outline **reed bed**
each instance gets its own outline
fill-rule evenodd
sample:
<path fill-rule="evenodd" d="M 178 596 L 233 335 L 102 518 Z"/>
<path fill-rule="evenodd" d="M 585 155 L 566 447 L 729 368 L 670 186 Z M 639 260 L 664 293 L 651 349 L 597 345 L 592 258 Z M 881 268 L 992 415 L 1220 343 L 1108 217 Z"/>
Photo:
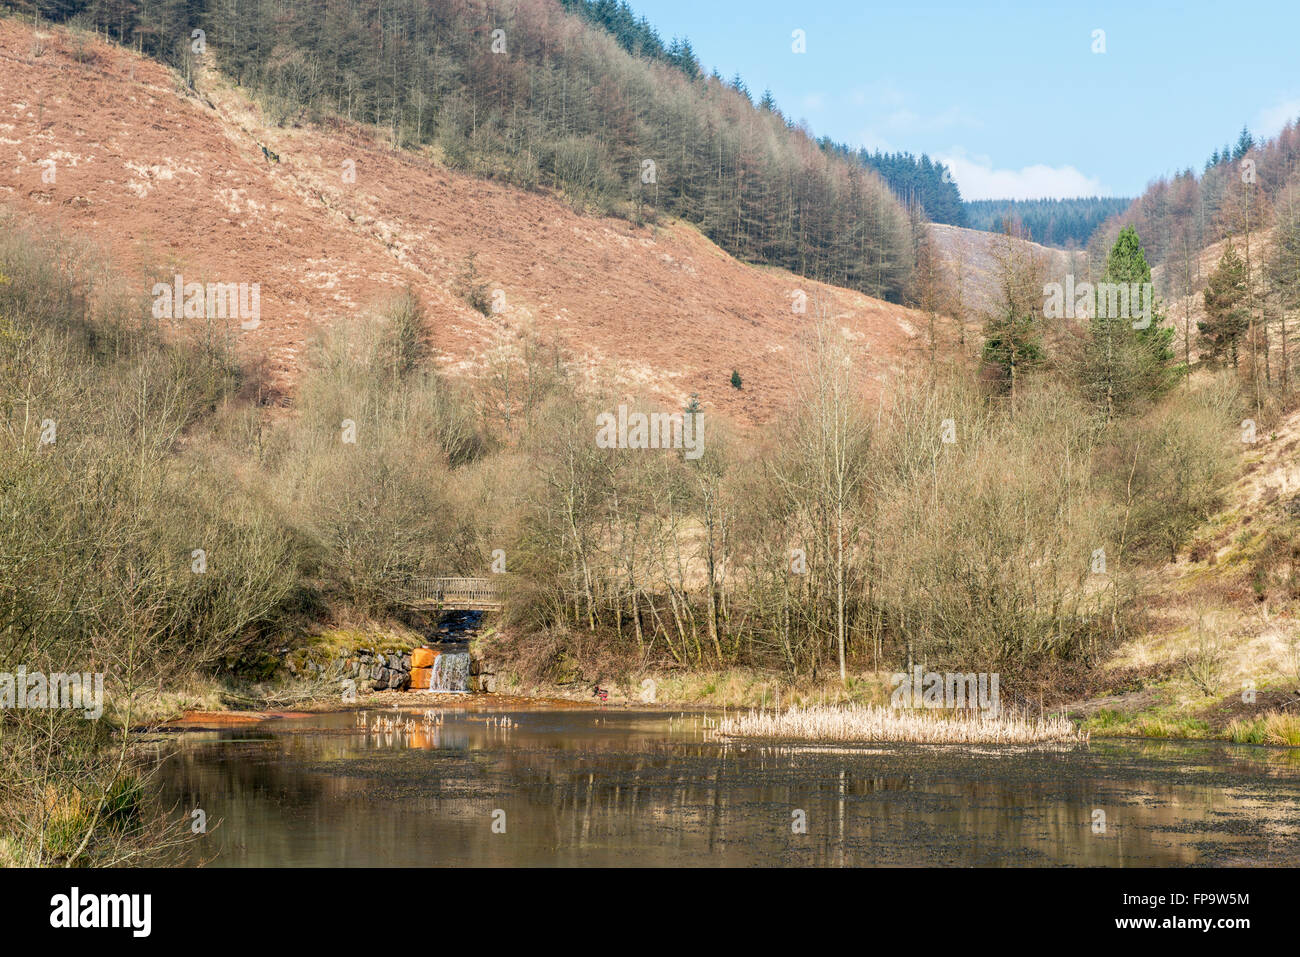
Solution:
<path fill-rule="evenodd" d="M 1088 734 L 1062 715 L 1036 717 L 1015 713 L 960 712 L 954 713 L 895 709 L 871 705 L 794 707 L 785 711 L 753 711 L 724 717 L 718 724 L 718 733 L 724 736 L 771 739 L 791 739 L 824 742 L 889 742 L 951 744 L 1034 744 L 1050 742 L 1082 743 L 1088 741 Z"/>

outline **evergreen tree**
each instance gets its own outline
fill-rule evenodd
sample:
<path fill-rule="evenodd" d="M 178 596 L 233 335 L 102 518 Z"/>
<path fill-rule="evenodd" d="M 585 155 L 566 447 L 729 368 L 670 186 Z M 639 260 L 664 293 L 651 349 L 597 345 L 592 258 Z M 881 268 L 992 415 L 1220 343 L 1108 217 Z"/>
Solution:
<path fill-rule="evenodd" d="M 1172 385 L 1173 329 L 1162 325 L 1164 317 L 1151 285 L 1151 271 L 1137 233 L 1133 226 L 1126 226 L 1120 232 L 1108 255 L 1102 283 L 1117 285 L 1130 296 L 1129 316 L 1114 307 L 1122 298 L 1103 295 L 1100 288 L 1095 292 L 1082 370 L 1085 389 L 1109 419 L 1127 410 L 1140 398 L 1153 398 Z M 1149 324 L 1132 302 L 1132 294 L 1137 293 L 1141 302 L 1150 288 Z"/>
<path fill-rule="evenodd" d="M 1245 157 L 1254 146 L 1254 141 L 1252 136 L 1244 124 L 1239 136 L 1237 143 L 1232 154 L 1232 160 L 1238 161 Z"/>
<path fill-rule="evenodd" d="M 1230 243 L 1214 270 L 1208 278 L 1204 296 L 1206 320 L 1197 324 L 1203 339 L 1209 343 L 1211 359 L 1217 361 L 1229 356 L 1235 369 L 1238 364 L 1238 342 L 1249 326 L 1246 304 L 1246 264 Z"/>
<path fill-rule="evenodd" d="M 1023 228 L 1032 240 L 1041 244 L 1059 246 L 1074 244 L 1084 246 L 1099 228 L 1110 218 L 1122 214 L 1132 203 L 1131 199 L 1107 197 L 1082 197 L 1066 199 L 1019 200 L 991 200 L 969 201 L 964 204 L 968 224 L 973 228 L 999 233 L 1007 223 L 1017 224 L 1017 228 Z"/>
<path fill-rule="evenodd" d="M 1108 257 L 1104 281 L 1143 287 L 1152 286 L 1152 273 L 1135 228 L 1127 225 L 1120 233 Z M 1159 363 L 1169 363 L 1174 357 L 1172 342 L 1175 329 L 1163 325 L 1164 315 L 1153 289 L 1150 322 L 1136 330 L 1139 339 L 1145 342 L 1153 360 Z"/>

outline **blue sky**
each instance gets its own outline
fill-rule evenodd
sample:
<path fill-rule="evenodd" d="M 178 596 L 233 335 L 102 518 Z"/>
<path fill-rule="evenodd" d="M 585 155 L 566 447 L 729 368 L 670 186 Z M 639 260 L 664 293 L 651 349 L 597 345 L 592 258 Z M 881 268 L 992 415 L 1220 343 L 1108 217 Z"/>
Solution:
<path fill-rule="evenodd" d="M 738 70 L 756 98 L 769 87 L 785 114 L 807 121 L 813 132 L 856 146 L 927 153 L 950 163 L 965 199 L 1089 195 L 1134 196 L 1151 180 L 1190 165 L 1199 171 L 1212 151 L 1235 139 L 1244 122 L 1257 134 L 1274 135 L 1287 119 L 1300 116 L 1300 0 L 1080 3 L 970 0 L 966 2 L 812 0 L 803 4 L 755 0 L 628 0 L 636 13 L 646 15 L 667 42 L 675 35 L 688 36 L 705 69 L 717 69 L 728 79 Z M 807 53 L 791 52 L 793 30 L 805 31 Z M 1104 30 L 1105 53 L 1093 53 L 1095 30 Z"/>

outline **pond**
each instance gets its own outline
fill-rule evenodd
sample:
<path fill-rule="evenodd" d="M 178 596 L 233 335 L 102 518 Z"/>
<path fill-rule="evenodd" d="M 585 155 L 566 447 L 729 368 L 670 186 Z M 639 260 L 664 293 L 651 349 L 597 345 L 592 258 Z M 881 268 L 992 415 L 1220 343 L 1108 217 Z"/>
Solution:
<path fill-rule="evenodd" d="M 363 730 L 354 711 L 272 720 L 251 728 L 183 733 L 161 746 L 159 776 L 164 800 L 181 819 L 202 808 L 209 832 L 189 845 L 189 862 L 223 866 L 869 866 L 874 865 L 1027 866 L 1295 865 L 1300 862 L 1300 751 L 1213 743 L 1103 740 L 1079 747 L 807 746 L 717 740 L 708 715 L 611 709 L 567 710 L 525 706 L 515 710 L 445 709 L 426 719 L 420 706 L 402 712 L 397 731 L 371 730 L 378 715 L 394 718 L 394 710 L 367 713 Z"/>

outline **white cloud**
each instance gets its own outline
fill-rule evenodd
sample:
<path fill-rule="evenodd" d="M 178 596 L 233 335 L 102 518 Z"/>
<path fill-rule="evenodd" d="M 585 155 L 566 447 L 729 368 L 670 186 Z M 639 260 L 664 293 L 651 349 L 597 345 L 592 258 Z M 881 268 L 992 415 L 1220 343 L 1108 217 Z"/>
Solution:
<path fill-rule="evenodd" d="M 1286 124 L 1300 117 L 1300 98 L 1294 98 L 1277 103 L 1271 107 L 1260 110 L 1255 119 L 1251 132 L 1258 138 L 1269 138 L 1279 133 Z"/>
<path fill-rule="evenodd" d="M 994 168 L 991 159 L 985 156 L 969 157 L 959 151 L 949 155 L 940 155 L 936 157 L 949 167 L 964 200 L 1066 198 L 1084 196 L 1109 196 L 1113 192 L 1097 179 L 1086 175 L 1071 165 L 1054 167 L 1043 164 L 1035 164 L 1016 170 Z"/>

